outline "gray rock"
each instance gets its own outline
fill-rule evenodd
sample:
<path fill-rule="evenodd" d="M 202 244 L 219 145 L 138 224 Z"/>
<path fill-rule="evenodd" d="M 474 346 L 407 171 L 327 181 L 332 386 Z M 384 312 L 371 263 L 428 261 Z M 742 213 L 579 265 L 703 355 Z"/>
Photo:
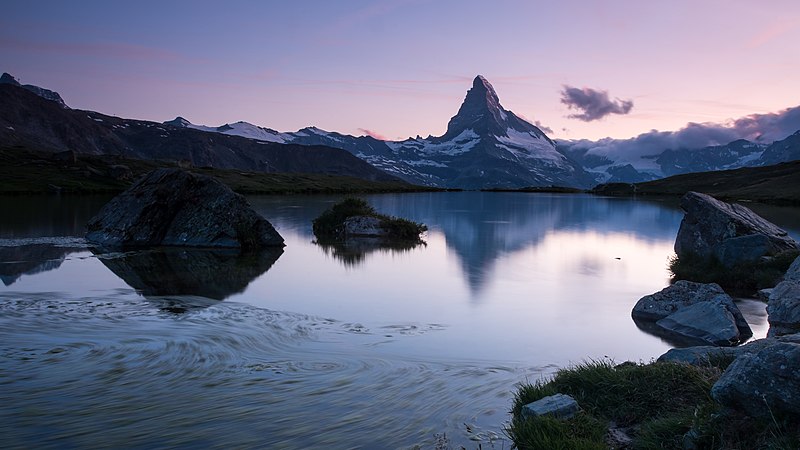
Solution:
<path fill-rule="evenodd" d="M 558 419 L 568 419 L 574 416 L 580 409 L 578 404 L 571 396 L 559 393 L 551 396 L 545 397 L 534 402 L 524 405 L 522 409 L 522 416 L 526 417 L 551 416 Z"/>
<path fill-rule="evenodd" d="M 756 292 L 756 298 L 761 301 L 765 303 L 767 303 L 771 294 L 772 294 L 774 288 L 764 288 L 766 289 L 761 289 Z"/>
<path fill-rule="evenodd" d="M 788 269 L 784 277 L 784 281 L 791 281 L 795 282 L 800 283 L 800 256 L 798 256 L 793 262 Z"/>
<path fill-rule="evenodd" d="M 661 355 L 657 360 L 660 362 L 670 362 L 683 363 L 693 365 L 707 365 L 719 359 L 729 358 L 734 359 L 745 354 L 754 354 L 768 347 L 782 342 L 800 344 L 800 334 L 792 334 L 771 338 L 767 338 L 751 341 L 743 345 L 734 347 L 699 346 L 679 348 L 674 348 Z"/>
<path fill-rule="evenodd" d="M 381 220 L 375 217 L 363 216 L 354 216 L 347 218 L 344 222 L 344 232 L 345 236 L 379 237 L 383 237 L 387 235 L 387 231 L 381 227 Z"/>
<path fill-rule="evenodd" d="M 773 416 L 783 416 L 800 417 L 800 344 L 781 342 L 770 346 L 754 354 L 741 355 L 729 366 L 712 388 L 711 394 L 715 401 L 724 406 L 745 412 L 752 417 L 769 418 Z"/>
<path fill-rule="evenodd" d="M 681 199 L 681 206 L 686 213 L 681 223 L 675 243 L 675 251 L 679 258 L 689 255 L 704 258 L 716 257 L 727 267 L 746 261 L 754 261 L 763 256 L 772 256 L 787 250 L 799 249 L 800 245 L 788 236 L 787 232 L 762 218 L 744 206 L 722 202 L 708 195 L 690 191 Z"/>
<path fill-rule="evenodd" d="M 268 221 L 253 211 L 243 196 L 235 193 L 222 183 L 212 178 L 176 169 L 159 169 L 150 173 L 105 205 L 98 214 L 88 222 L 86 239 L 93 244 L 104 247 L 153 246 L 173 246 L 255 248 L 284 245 L 283 239 Z"/>
<path fill-rule="evenodd" d="M 718 346 L 728 346 L 738 344 L 741 338 L 735 319 L 724 304 L 714 302 L 700 302 L 686 307 L 656 322 L 659 327 L 688 341 L 700 342 Z"/>
<path fill-rule="evenodd" d="M 768 315 L 768 321 L 770 325 L 768 336 L 778 336 L 800 332 L 800 283 L 789 281 L 783 281 L 775 287 L 770 295 L 766 310 Z"/>
<path fill-rule="evenodd" d="M 735 347 L 699 346 L 692 346 L 694 347 L 673 348 L 660 356 L 657 360 L 659 362 L 668 362 L 681 363 L 698 366 L 702 366 L 711 364 L 716 360 L 727 358 L 736 358 L 739 354 L 739 350 L 747 346 Z"/>
<path fill-rule="evenodd" d="M 709 302 L 723 305 L 733 317 L 737 328 L 741 336 L 751 336 L 752 332 L 744 317 L 730 296 L 724 292 L 720 286 L 714 283 L 699 283 L 681 280 L 656 293 L 641 298 L 633 308 L 632 317 L 639 321 L 658 321 L 684 308 L 698 303 Z"/>

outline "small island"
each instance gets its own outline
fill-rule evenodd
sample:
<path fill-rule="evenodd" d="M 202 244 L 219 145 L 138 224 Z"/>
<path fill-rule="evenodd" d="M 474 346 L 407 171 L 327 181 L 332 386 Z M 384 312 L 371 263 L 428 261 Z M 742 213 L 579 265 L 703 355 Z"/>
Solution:
<path fill-rule="evenodd" d="M 343 242 L 349 238 L 366 238 L 377 239 L 380 243 L 387 244 L 401 243 L 418 244 L 423 242 L 420 236 L 428 229 L 425 225 L 401 218 L 393 217 L 379 213 L 363 199 L 350 197 L 334 205 L 313 221 L 313 231 L 319 243 L 327 244 Z"/>

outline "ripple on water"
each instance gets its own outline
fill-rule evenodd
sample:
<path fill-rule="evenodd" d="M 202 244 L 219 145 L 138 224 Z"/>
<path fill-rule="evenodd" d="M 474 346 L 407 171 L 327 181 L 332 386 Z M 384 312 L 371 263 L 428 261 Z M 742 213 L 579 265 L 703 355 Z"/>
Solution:
<path fill-rule="evenodd" d="M 445 328 L 441 324 L 417 325 L 401 324 L 373 327 L 375 334 L 362 324 L 343 323 L 330 319 L 267 310 L 229 302 L 214 302 L 178 315 L 158 307 L 160 302 L 142 298 L 130 290 L 116 290 L 96 298 L 72 298 L 62 293 L 23 294 L 0 293 L 0 405 L 0 442 L 5 447 L 287 447 L 347 447 L 384 448 L 419 444 L 432 447 L 444 432 L 452 442 L 483 442 L 484 446 L 499 438 L 509 408 L 511 387 L 533 369 L 483 365 L 473 362 L 418 361 L 404 356 L 388 357 L 371 345 L 388 334 L 404 339 Z M 182 299 L 194 305 L 198 298 Z"/>

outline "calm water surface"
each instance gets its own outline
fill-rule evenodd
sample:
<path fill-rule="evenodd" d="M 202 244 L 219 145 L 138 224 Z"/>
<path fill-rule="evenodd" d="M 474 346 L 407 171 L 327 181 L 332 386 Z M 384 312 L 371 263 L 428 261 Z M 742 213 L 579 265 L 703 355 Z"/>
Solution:
<path fill-rule="evenodd" d="M 284 251 L 241 256 L 233 252 L 166 250 L 105 253 L 89 248 L 81 238 L 84 224 L 107 198 L 0 198 L 0 280 L 0 446 L 6 448 L 169 447 L 264 448 L 432 448 L 445 442 L 454 447 L 510 448 L 503 432 L 516 383 L 544 378 L 560 367 L 591 359 L 650 361 L 672 345 L 635 327 L 629 312 L 639 298 L 668 285 L 667 263 L 682 214 L 672 203 L 572 195 L 544 195 L 465 192 L 368 196 L 368 201 L 380 211 L 428 224 L 425 246 L 402 250 L 321 247 L 313 242 L 310 222 L 339 197 L 250 197 L 251 204 L 274 224 L 287 241 Z M 763 208 L 757 211 L 787 229 L 796 239 L 800 234 L 800 213 L 797 209 Z M 740 302 L 758 338 L 767 333 L 763 303 Z"/>

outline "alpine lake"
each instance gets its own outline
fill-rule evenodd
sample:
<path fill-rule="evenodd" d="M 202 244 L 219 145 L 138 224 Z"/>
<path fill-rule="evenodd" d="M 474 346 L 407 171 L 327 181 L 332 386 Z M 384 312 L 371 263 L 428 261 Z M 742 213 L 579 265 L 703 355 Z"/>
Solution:
<path fill-rule="evenodd" d="M 155 249 L 107 253 L 92 248 L 82 239 L 85 224 L 110 197 L 78 196 L 1 197 L 0 209 L 0 448 L 37 448 L 512 448 L 504 432 L 517 383 L 545 378 L 559 368 L 590 360 L 651 361 L 673 345 L 636 327 L 629 313 L 638 299 L 669 285 L 668 263 L 682 215 L 676 201 L 551 194 L 467 192 L 369 195 L 364 197 L 377 211 L 427 224 L 425 244 L 410 248 L 377 248 L 369 245 L 321 246 L 314 242 L 311 221 L 342 196 L 248 196 L 253 208 L 269 220 L 287 241 L 284 250 L 242 255 L 234 251 Z M 747 205 L 800 240 L 800 208 Z M 758 339 L 768 331 L 764 303 L 741 298 L 738 303 Z"/>

